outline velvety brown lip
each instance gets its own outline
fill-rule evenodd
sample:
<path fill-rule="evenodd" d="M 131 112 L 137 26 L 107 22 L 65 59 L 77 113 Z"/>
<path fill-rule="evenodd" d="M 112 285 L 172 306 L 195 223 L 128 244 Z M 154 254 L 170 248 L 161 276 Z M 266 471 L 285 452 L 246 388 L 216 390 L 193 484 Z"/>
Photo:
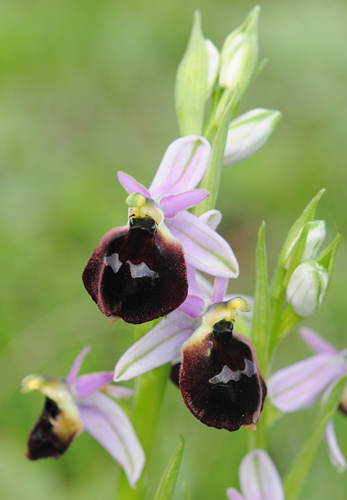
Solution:
<path fill-rule="evenodd" d="M 188 290 L 186 267 L 181 244 L 175 238 L 162 235 L 155 222 L 151 217 L 132 217 L 127 226 L 112 229 L 103 238 L 90 259 L 83 273 L 83 282 L 88 292 L 104 314 L 109 317 L 121 317 L 124 321 L 135 324 L 146 322 L 168 314 L 179 306 L 185 300 Z"/>
<path fill-rule="evenodd" d="M 241 335 L 232 333 L 233 323 L 223 320 L 214 324 L 213 331 L 195 343 L 189 343 L 183 350 L 183 359 L 180 374 L 179 384 L 185 403 L 194 416 L 209 426 L 232 431 L 238 430 L 242 426 L 253 426 L 258 420 L 266 393 L 266 386 L 260 374 L 253 346 L 250 341 Z"/>
<path fill-rule="evenodd" d="M 30 460 L 37 460 L 42 458 L 53 457 L 57 459 L 66 451 L 76 434 L 73 434 L 64 440 L 55 433 L 54 422 L 60 418 L 61 412 L 55 402 L 48 398 L 46 398 L 44 408 L 29 436 L 27 456 Z"/>

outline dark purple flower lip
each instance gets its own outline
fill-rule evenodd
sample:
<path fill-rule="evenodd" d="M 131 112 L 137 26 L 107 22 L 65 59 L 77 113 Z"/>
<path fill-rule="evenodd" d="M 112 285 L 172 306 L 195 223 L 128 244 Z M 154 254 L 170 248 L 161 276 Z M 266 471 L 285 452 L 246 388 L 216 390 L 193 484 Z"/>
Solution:
<path fill-rule="evenodd" d="M 28 445 L 27 457 L 31 460 L 37 460 L 42 458 L 53 457 L 57 459 L 66 451 L 75 436 L 79 430 L 70 424 L 67 428 L 63 422 L 65 417 L 54 401 L 46 397 L 44 408 L 29 436 L 28 441 Z"/>
<path fill-rule="evenodd" d="M 183 357 L 179 383 L 185 404 L 195 417 L 208 426 L 235 431 L 244 426 L 254 430 L 266 395 L 266 387 L 263 379 L 260 374 L 253 345 L 246 337 L 233 332 L 233 321 L 223 319 L 213 324 L 212 329 L 205 333 L 197 331 L 183 346 Z"/>
<path fill-rule="evenodd" d="M 82 279 L 86 289 L 103 313 L 111 319 L 121 318 L 126 322 L 136 324 L 147 322 L 168 314 L 178 307 L 186 298 L 188 291 L 188 284 L 186 266 L 182 247 L 179 241 L 173 237 L 162 221 L 162 214 L 160 209 L 156 208 L 151 200 L 146 199 L 141 195 L 131 196 L 139 205 L 129 209 L 130 218 L 127 226 L 112 229 L 104 236 L 90 259 L 83 273 Z"/>

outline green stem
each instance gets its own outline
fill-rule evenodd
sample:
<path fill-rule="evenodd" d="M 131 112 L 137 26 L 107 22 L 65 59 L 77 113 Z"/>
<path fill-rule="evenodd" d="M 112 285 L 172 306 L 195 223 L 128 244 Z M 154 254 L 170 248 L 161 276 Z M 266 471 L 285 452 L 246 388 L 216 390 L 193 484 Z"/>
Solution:
<path fill-rule="evenodd" d="M 280 324 L 278 325 L 277 332 L 277 338 L 278 340 L 283 337 L 295 326 L 300 322 L 302 318 L 293 311 L 292 307 L 288 304 L 287 305 L 283 313 Z"/>
<path fill-rule="evenodd" d="M 218 127 L 212 149 L 210 160 L 204 176 L 201 183 L 200 188 L 205 189 L 209 191 L 209 197 L 194 209 L 194 214 L 198 216 L 207 211 L 215 208 L 216 203 L 219 190 L 223 164 L 223 158 L 231 115 L 237 99 L 237 88 L 229 94 L 229 100 L 226 104 L 226 108 L 219 122 Z"/>
<path fill-rule="evenodd" d="M 167 364 L 142 375 L 136 378 L 135 384 L 132 421 L 138 437 L 144 451 L 146 458 L 146 463 L 141 477 L 136 484 L 136 489 L 131 488 L 123 471 L 121 472 L 119 480 L 116 498 L 118 500 L 142 500 L 144 499 L 148 481 L 149 460 L 152 449 L 153 438 L 160 413 L 165 390 L 169 376 L 171 365 Z M 158 323 L 158 320 L 138 326 L 135 330 L 135 341 L 140 338 Z"/>
<path fill-rule="evenodd" d="M 116 499 L 119 500 L 140 500 L 144 499 L 149 477 L 149 461 L 152 448 L 153 439 L 162 404 L 165 390 L 169 376 L 170 370 L 170 363 L 142 375 L 136 379 L 133 420 L 133 424 L 146 456 L 146 464 L 141 477 L 136 485 L 136 489 L 132 489 L 129 485 L 125 474 L 122 472 L 120 477 Z"/>
<path fill-rule="evenodd" d="M 272 301 L 271 313 L 270 314 L 270 334 L 269 339 L 268 358 L 270 364 L 277 341 L 277 334 L 278 326 L 281 320 L 282 311 L 284 294 L 281 294 L 281 297 Z"/>
<path fill-rule="evenodd" d="M 215 120 L 215 114 L 222 92 L 222 90 L 218 87 L 213 91 L 212 98 L 212 102 L 210 112 L 207 120 L 206 121 L 203 133 L 204 137 L 211 143 L 212 143 L 215 137 L 218 127 L 218 121 Z"/>
<path fill-rule="evenodd" d="M 267 410 L 267 405 L 265 404 L 263 409 L 260 415 L 259 421 L 256 425 L 256 431 L 249 431 L 249 449 L 252 450 L 256 448 L 261 448 L 259 449 L 267 450 Z"/>

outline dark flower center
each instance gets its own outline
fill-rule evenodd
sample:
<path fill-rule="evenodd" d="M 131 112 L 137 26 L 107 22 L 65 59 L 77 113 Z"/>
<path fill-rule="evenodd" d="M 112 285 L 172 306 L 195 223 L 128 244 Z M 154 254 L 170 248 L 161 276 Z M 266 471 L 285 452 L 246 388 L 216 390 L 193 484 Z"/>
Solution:
<path fill-rule="evenodd" d="M 156 224 L 153 218 L 149 217 L 150 216 L 142 217 L 138 217 L 134 216 L 129 219 L 130 227 L 132 229 L 140 229 L 148 231 L 149 234 L 153 235 L 156 229 Z"/>

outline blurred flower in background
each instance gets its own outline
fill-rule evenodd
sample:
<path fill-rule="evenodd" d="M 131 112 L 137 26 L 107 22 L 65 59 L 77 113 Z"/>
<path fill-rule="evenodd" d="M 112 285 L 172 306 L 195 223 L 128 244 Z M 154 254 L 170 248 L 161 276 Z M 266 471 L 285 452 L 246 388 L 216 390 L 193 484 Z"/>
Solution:
<path fill-rule="evenodd" d="M 334 386 L 347 371 L 347 350 L 339 351 L 319 335 L 308 328 L 301 328 L 300 333 L 302 338 L 317 354 L 307 359 L 289 366 L 274 373 L 268 380 L 268 390 L 269 396 L 274 406 L 283 413 L 293 412 L 313 406 L 322 394 L 324 400 Z M 325 439 L 329 455 L 333 464 L 337 467 L 340 472 L 344 471 L 347 465 L 338 445 L 336 438 L 332 420 L 326 428 Z M 341 411 L 347 414 L 347 389 L 346 387 L 340 406 Z"/>
<path fill-rule="evenodd" d="M 284 500 L 284 492 L 280 476 L 273 462 L 267 453 L 263 450 L 259 449 L 255 449 L 247 454 L 242 461 L 239 468 L 239 479 L 242 495 L 234 488 L 228 488 L 227 493 L 228 500 Z"/>
<path fill-rule="evenodd" d="M 28 441 L 28 458 L 32 460 L 49 457 L 59 458 L 67 449 L 74 438 L 85 430 L 98 441 L 123 468 L 131 485 L 134 486 L 141 474 L 145 461 L 145 456 L 129 418 L 117 403 L 105 394 L 117 398 L 129 397 L 133 392 L 129 389 L 109 385 L 113 377 L 113 372 L 98 372 L 77 376 L 85 355 L 90 351 L 90 346 L 86 346 L 76 359 L 66 379 L 62 379 L 38 375 L 29 375 L 22 382 L 22 392 L 27 393 L 37 389 L 46 397 L 44 409 L 30 434 Z"/>

